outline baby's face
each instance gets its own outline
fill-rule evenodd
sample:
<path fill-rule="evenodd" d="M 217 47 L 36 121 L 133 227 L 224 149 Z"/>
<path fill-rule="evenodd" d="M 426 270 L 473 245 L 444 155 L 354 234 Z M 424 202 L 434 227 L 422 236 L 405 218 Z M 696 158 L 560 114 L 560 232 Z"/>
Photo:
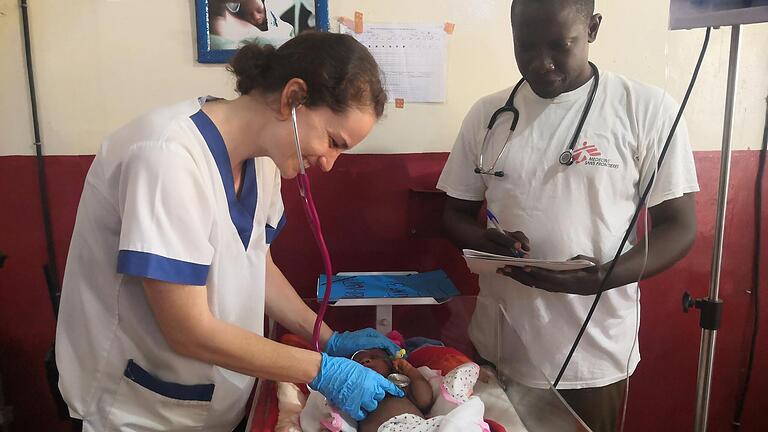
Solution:
<path fill-rule="evenodd" d="M 352 356 L 352 360 L 356 361 L 362 365 L 375 371 L 385 377 L 391 373 L 392 364 L 386 351 L 379 349 L 371 349 L 369 350 L 365 350 L 359 351 Z"/>

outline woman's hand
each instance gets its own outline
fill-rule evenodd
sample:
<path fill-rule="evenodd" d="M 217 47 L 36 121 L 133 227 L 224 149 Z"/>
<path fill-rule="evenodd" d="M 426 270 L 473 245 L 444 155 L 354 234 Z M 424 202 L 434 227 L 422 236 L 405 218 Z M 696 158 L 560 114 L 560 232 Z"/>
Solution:
<path fill-rule="evenodd" d="M 376 409 L 380 401 L 388 394 L 398 397 L 404 397 L 404 392 L 384 377 L 371 369 L 365 367 L 354 361 L 339 357 L 331 357 L 324 353 L 323 354 L 319 373 L 308 386 L 324 395 L 332 404 L 358 421 L 363 420 L 368 414 Z"/>
<path fill-rule="evenodd" d="M 393 342 L 372 328 L 367 328 L 351 332 L 344 332 L 342 333 L 334 332 L 328 341 L 325 348 L 325 352 L 331 356 L 344 357 L 350 357 L 356 352 L 360 350 L 378 348 L 386 351 L 392 356 L 396 355 L 400 348 Z"/>

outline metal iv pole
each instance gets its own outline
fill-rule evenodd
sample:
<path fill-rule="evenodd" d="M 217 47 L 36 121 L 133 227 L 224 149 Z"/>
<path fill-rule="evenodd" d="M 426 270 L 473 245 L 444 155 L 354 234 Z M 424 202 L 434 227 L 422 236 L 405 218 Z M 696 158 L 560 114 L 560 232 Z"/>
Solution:
<path fill-rule="evenodd" d="M 697 379 L 695 427 L 695 432 L 706 432 L 707 426 L 716 334 L 720 324 L 723 303 L 719 298 L 720 277 L 727 201 L 731 161 L 731 146 L 739 65 L 739 52 L 741 37 L 741 25 L 733 25 L 731 32 L 730 52 L 721 158 L 721 162 L 714 241 L 709 297 L 695 300 L 686 292 L 683 297 L 684 312 L 693 307 L 701 310 L 700 325 L 702 329 Z"/>

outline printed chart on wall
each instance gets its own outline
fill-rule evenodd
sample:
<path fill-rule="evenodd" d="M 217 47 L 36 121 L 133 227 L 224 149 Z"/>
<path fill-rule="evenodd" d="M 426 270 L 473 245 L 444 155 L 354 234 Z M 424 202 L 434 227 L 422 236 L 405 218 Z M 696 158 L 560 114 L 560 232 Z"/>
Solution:
<path fill-rule="evenodd" d="M 353 36 L 370 50 L 382 69 L 389 100 L 393 101 L 400 99 L 406 102 L 422 102 L 443 103 L 446 98 L 447 59 L 446 35 L 443 24 L 398 24 L 370 23 L 366 22 L 364 32 L 356 33 L 346 25 L 340 24 L 340 32 Z"/>

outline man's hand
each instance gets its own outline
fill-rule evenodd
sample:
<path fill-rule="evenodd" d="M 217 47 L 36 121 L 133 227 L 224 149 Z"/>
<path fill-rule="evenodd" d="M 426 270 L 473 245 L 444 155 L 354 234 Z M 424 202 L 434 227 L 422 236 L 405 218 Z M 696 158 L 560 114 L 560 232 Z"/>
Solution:
<path fill-rule="evenodd" d="M 595 295 L 599 289 L 606 271 L 594 258 L 580 255 L 571 259 L 575 260 L 580 259 L 592 261 L 596 265 L 584 269 L 568 271 L 554 271 L 529 267 L 519 268 L 521 267 L 508 266 L 498 269 L 498 273 L 512 278 L 525 285 L 545 291 L 580 295 Z"/>
<path fill-rule="evenodd" d="M 516 231 L 512 232 L 508 231 L 502 232 L 494 228 L 491 228 L 484 231 L 482 238 L 478 243 L 481 251 L 493 253 L 501 255 L 516 257 L 527 257 L 530 250 L 530 242 L 526 235 L 520 231 Z"/>
<path fill-rule="evenodd" d="M 481 223 L 478 217 L 483 204 L 483 201 L 469 201 L 453 198 L 449 196 L 446 200 L 443 222 L 449 235 L 455 244 L 463 249 L 471 249 L 501 255 L 517 257 L 525 257 L 530 249 L 530 242 L 526 235 L 519 231 L 510 232 L 510 231 L 503 232 L 493 228 L 486 228 L 485 223 Z"/>
<path fill-rule="evenodd" d="M 647 241 L 640 241 L 620 257 L 605 285 L 605 290 L 626 285 L 657 274 L 667 269 L 684 256 L 692 246 L 696 233 L 695 205 L 692 193 L 671 199 L 648 209 L 651 217 L 652 224 Z M 558 292 L 582 295 L 592 295 L 596 293 L 612 262 L 607 262 L 589 269 L 575 271 L 555 272 L 538 269 L 520 269 L 507 267 L 499 269 L 499 273 L 510 277 L 526 285 L 552 292 Z M 578 258 L 597 262 L 589 257 L 579 256 Z M 650 247 L 646 251 L 646 244 Z"/>

